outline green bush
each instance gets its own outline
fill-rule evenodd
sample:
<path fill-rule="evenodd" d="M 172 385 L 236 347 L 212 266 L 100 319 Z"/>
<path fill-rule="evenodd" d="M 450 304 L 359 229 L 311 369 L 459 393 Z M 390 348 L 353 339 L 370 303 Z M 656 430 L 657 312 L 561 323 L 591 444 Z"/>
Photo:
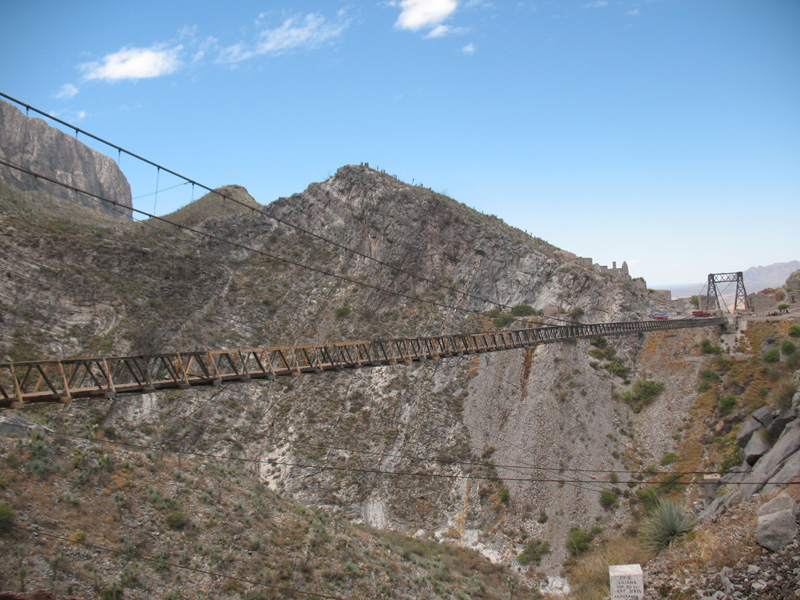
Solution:
<path fill-rule="evenodd" d="M 733 409 L 736 405 L 738 401 L 735 395 L 730 394 L 720 398 L 719 410 L 722 415 L 727 415 L 731 413 Z"/>
<path fill-rule="evenodd" d="M 592 533 L 573 527 L 569 532 L 567 536 L 565 545 L 570 554 L 574 556 L 579 556 L 588 550 L 593 539 Z"/>
<path fill-rule="evenodd" d="M 700 342 L 700 348 L 702 354 L 715 354 L 719 355 L 722 351 L 719 346 L 713 346 L 712 342 L 707 338 Z"/>
<path fill-rule="evenodd" d="M 780 358 L 780 354 L 778 348 L 774 348 L 765 352 L 762 357 L 764 361 L 772 363 L 779 362 Z"/>
<path fill-rule="evenodd" d="M 694 308 L 699 309 L 700 303 L 698 295 L 694 295 L 690 298 L 689 302 Z"/>
<path fill-rule="evenodd" d="M 511 314 L 516 317 L 524 316 L 528 316 L 532 315 L 536 313 L 535 309 L 528 305 L 523 304 L 514 306 L 511 310 Z"/>
<path fill-rule="evenodd" d="M 500 492 L 500 500 L 504 503 L 508 503 L 510 499 L 510 493 L 508 488 L 502 488 Z"/>
<path fill-rule="evenodd" d="M 543 556 L 550 552 L 550 546 L 548 541 L 530 540 L 523 551 L 517 559 L 520 564 L 525 565 L 532 563 L 539 564 Z"/>
<path fill-rule="evenodd" d="M 546 523 L 549 519 L 548 515 L 547 514 L 544 510 L 541 510 L 538 519 L 538 523 L 542 524 Z"/>
<path fill-rule="evenodd" d="M 677 454 L 673 452 L 668 452 L 662 457 L 661 462 L 661 466 L 667 466 L 675 462 L 676 458 L 677 458 Z"/>
<path fill-rule="evenodd" d="M 649 405 L 658 394 L 662 392 L 665 386 L 664 382 L 652 382 L 644 380 L 637 380 L 634 385 L 632 390 L 627 392 L 623 396 L 623 400 L 630 405 L 635 413 L 639 413 L 645 406 Z"/>
<path fill-rule="evenodd" d="M 800 325 L 792 325 L 789 330 L 789 335 L 793 337 L 800 337 Z"/>
<path fill-rule="evenodd" d="M 0 504 L 0 533 L 4 532 L 10 529 L 16 517 L 15 511 L 7 504 Z"/>
<path fill-rule="evenodd" d="M 648 487 L 646 488 L 641 488 L 636 490 L 636 495 L 639 500 L 647 507 L 651 507 L 656 505 L 659 499 L 658 493 L 654 487 Z"/>
<path fill-rule="evenodd" d="M 174 510 L 176 511 L 172 511 L 166 515 L 166 522 L 169 527 L 175 529 L 184 529 L 189 523 L 189 517 L 179 510 Z"/>
<path fill-rule="evenodd" d="M 782 303 L 777 306 L 778 310 L 783 311 L 785 311 L 789 309 L 790 305 L 785 303 Z"/>
<path fill-rule="evenodd" d="M 605 510 L 609 510 L 616 504 L 617 500 L 617 495 L 614 490 L 609 489 L 605 489 L 600 491 L 599 496 L 599 501 L 601 505 Z"/>
<path fill-rule="evenodd" d="M 603 368 L 609 372 L 623 379 L 627 378 L 630 372 L 630 368 L 625 366 L 618 362 L 610 362 L 603 365 Z"/>
<path fill-rule="evenodd" d="M 712 369 L 702 369 L 699 374 L 701 380 L 712 382 L 718 381 L 720 378 L 718 374 Z"/>
<path fill-rule="evenodd" d="M 797 345 L 790 340 L 784 340 L 781 345 L 781 353 L 787 356 L 794 354 L 797 349 Z"/>
<path fill-rule="evenodd" d="M 671 541 L 684 534 L 692 528 L 694 523 L 694 518 L 688 509 L 682 504 L 666 498 L 660 498 L 645 520 L 641 529 L 642 543 L 645 548 L 655 551 L 659 551 L 667 547 Z"/>
<path fill-rule="evenodd" d="M 608 344 L 607 339 L 601 336 L 590 338 L 590 344 L 596 348 L 601 349 L 605 348 Z"/>
<path fill-rule="evenodd" d="M 514 321 L 514 317 L 509 314 L 501 314 L 501 315 L 493 319 L 493 324 L 496 329 L 502 329 L 508 326 Z"/>
<path fill-rule="evenodd" d="M 334 314 L 336 319 L 344 319 L 348 317 L 351 311 L 350 307 L 341 307 L 336 309 Z"/>

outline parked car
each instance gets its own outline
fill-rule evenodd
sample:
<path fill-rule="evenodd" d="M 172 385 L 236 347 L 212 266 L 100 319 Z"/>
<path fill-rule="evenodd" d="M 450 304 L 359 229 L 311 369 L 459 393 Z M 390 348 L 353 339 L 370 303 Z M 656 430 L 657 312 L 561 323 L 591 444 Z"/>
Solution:
<path fill-rule="evenodd" d="M 692 311 L 692 316 L 697 317 L 710 317 L 711 313 L 706 311 L 698 310 L 694 311 Z"/>
<path fill-rule="evenodd" d="M 652 318 L 656 320 L 667 320 L 669 316 L 663 313 L 655 313 L 651 315 L 651 319 Z"/>

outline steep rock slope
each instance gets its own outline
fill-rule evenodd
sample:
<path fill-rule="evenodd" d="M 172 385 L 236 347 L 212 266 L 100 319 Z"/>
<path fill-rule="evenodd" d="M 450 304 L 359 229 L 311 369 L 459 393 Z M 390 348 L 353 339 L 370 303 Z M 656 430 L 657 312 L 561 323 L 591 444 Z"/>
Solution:
<path fill-rule="evenodd" d="M 162 223 L 142 222 L 124 225 L 10 188 L 2 189 L 2 226 L 8 250 L 0 266 L 11 275 L 1 292 L 3 354 L 12 359 L 103 353 L 145 353 L 181 349 L 252 346 L 444 333 L 494 327 L 489 310 L 505 313 L 515 306 L 561 307 L 561 319 L 580 314 L 585 322 L 641 318 L 657 306 L 648 295 L 608 276 L 561 260 L 551 245 L 422 187 L 408 185 L 365 166 L 348 166 L 326 181 L 263 208 L 235 185 L 219 191 L 241 201 L 237 205 L 212 194 L 167 218 L 208 232 L 209 237 L 186 234 Z M 571 527 L 612 529 L 623 525 L 629 510 L 608 511 L 597 500 L 611 472 L 635 468 L 644 460 L 655 462 L 668 447 L 681 411 L 663 422 L 651 418 L 644 440 L 635 435 L 640 420 L 620 398 L 636 378 L 664 379 L 668 399 L 686 399 L 691 391 L 691 375 L 662 373 L 660 365 L 669 355 L 647 353 L 647 338 L 627 336 L 595 345 L 588 341 L 497 354 L 229 387 L 209 391 L 189 390 L 143 397 L 72 404 L 65 420 L 114 427 L 124 439 L 180 450 L 235 454 L 258 462 L 260 475 L 274 489 L 355 520 L 424 537 L 469 545 L 512 565 L 529 539 L 549 540 L 552 549 L 541 564 L 554 573 L 569 555 L 563 539 Z M 699 332 L 673 334 L 683 347 L 696 347 Z M 319 239 L 315 234 L 360 251 L 360 256 Z"/>
<path fill-rule="evenodd" d="M 37 178 L 0 164 L 0 179 L 17 188 L 29 191 L 40 190 L 85 206 L 90 206 L 116 218 L 128 221 L 132 220 L 132 203 L 130 186 L 114 160 L 93 150 L 76 139 L 49 125 L 43 119 L 29 118 L 13 105 L 0 100 L 0 157 L 17 165 L 121 205 L 116 206 Z"/>

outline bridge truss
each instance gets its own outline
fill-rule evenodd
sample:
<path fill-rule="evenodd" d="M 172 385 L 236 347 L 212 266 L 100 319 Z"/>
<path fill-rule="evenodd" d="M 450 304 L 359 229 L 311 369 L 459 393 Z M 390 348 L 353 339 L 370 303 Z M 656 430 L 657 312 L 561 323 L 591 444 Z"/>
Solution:
<path fill-rule="evenodd" d="M 587 337 L 620 335 L 692 327 L 703 327 L 726 324 L 726 318 L 710 318 L 670 321 L 642 321 L 569 325 L 509 330 L 494 332 L 294 346 L 182 352 L 151 355 L 87 358 L 0 363 L 0 408 L 21 408 L 27 403 L 66 403 L 78 398 L 113 398 L 121 394 L 143 394 L 161 390 L 182 389 L 256 380 L 273 380 L 279 377 L 348 369 L 392 365 L 530 347 L 541 344 L 563 342 Z"/>

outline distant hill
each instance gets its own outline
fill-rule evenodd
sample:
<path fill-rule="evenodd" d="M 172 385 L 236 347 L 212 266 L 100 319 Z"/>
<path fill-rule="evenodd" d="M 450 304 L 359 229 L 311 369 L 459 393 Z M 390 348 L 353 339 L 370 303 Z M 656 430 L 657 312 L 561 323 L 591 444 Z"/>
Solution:
<path fill-rule="evenodd" d="M 777 263 L 765 266 L 750 267 L 743 272 L 745 285 L 748 292 L 756 292 L 766 288 L 776 288 L 782 286 L 790 275 L 800 268 L 800 261 L 795 260 L 787 262 Z M 673 298 L 687 297 L 703 293 L 706 282 L 668 286 L 666 287 L 671 290 Z"/>

